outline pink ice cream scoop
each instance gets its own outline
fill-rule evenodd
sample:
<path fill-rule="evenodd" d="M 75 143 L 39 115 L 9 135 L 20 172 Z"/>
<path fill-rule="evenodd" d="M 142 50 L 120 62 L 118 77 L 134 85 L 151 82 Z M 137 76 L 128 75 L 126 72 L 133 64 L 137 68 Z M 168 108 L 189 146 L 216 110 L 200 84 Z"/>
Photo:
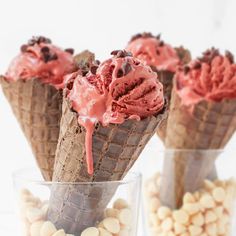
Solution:
<path fill-rule="evenodd" d="M 127 119 L 134 119 L 139 120 L 158 113 L 163 108 L 164 104 L 163 88 L 161 83 L 157 79 L 157 75 L 149 66 L 145 66 L 142 62 L 135 58 L 125 51 L 115 51 L 111 53 L 115 55 L 101 64 L 96 68 L 94 68 L 85 76 L 72 74 L 72 78 L 74 81 L 72 89 L 68 91 L 67 97 L 71 101 L 73 109 L 78 113 L 78 120 L 81 125 L 85 127 L 86 131 L 86 151 L 88 167 L 88 171 L 91 175 L 93 173 L 92 146 L 92 136 L 95 124 L 99 122 L 106 127 L 109 123 L 116 124 L 121 124 Z"/>
<path fill-rule="evenodd" d="M 154 67 L 156 70 L 161 71 L 166 71 L 175 72 L 180 64 L 180 59 L 177 54 L 176 50 L 170 46 L 171 45 L 165 43 L 160 39 L 160 35 L 156 37 L 149 33 L 144 33 L 142 34 L 138 34 L 133 37 L 126 48 L 126 50 L 132 52 L 133 56 L 143 61 L 144 64 Z"/>
<path fill-rule="evenodd" d="M 225 55 L 221 55 L 217 49 L 213 48 L 203 53 L 202 57 L 189 63 L 189 64 L 182 69 L 177 72 L 175 76 L 177 87 L 177 92 L 181 98 L 183 104 L 190 106 L 198 103 L 203 100 L 220 102 L 224 99 L 232 99 L 236 98 L 236 65 L 234 61 L 233 55 L 228 51 L 226 51 Z"/>
<path fill-rule="evenodd" d="M 26 80 L 34 78 L 38 78 L 44 83 L 50 84 L 54 86 L 58 89 L 64 87 L 63 78 L 65 74 L 73 72 L 75 69 L 75 63 L 73 57 L 73 50 L 69 49 L 63 50 L 51 44 L 51 40 L 41 36 L 37 37 L 34 37 L 29 41 L 27 45 L 23 45 L 21 48 L 21 53 L 17 57 L 13 59 L 6 73 L 6 79 L 10 81 L 16 81 L 20 79 Z"/>

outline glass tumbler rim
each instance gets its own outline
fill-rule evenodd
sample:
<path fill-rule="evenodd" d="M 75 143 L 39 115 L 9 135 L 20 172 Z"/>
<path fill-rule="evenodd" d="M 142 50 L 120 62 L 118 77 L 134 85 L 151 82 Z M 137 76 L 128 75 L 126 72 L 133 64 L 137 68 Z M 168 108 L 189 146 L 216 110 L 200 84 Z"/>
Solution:
<path fill-rule="evenodd" d="M 35 167 L 26 167 L 24 168 L 20 168 L 13 171 L 12 176 L 14 182 L 20 181 L 21 182 L 34 184 L 41 185 L 73 185 L 77 186 L 79 185 L 83 186 L 88 185 L 105 185 L 103 184 L 110 185 L 117 184 L 121 185 L 125 185 L 134 183 L 142 180 L 142 176 L 141 172 L 137 171 L 134 171 L 128 172 L 124 179 L 115 181 L 103 181 L 97 182 L 99 181 L 89 182 L 66 182 L 52 181 L 48 181 L 30 178 L 31 177 L 26 175 L 28 174 L 29 175 L 30 171 L 35 171 L 36 173 L 39 172 L 39 169 Z"/>
<path fill-rule="evenodd" d="M 201 149 L 195 148 L 197 149 L 185 148 L 168 148 L 158 149 L 154 148 L 156 147 L 150 146 L 145 149 L 147 150 L 151 150 L 156 149 L 156 153 L 157 152 L 165 153 L 178 152 L 199 152 L 206 153 L 206 152 L 210 153 L 217 152 L 222 153 L 220 152 L 225 152 L 229 149 L 222 149 L 224 148 L 218 149 Z"/>

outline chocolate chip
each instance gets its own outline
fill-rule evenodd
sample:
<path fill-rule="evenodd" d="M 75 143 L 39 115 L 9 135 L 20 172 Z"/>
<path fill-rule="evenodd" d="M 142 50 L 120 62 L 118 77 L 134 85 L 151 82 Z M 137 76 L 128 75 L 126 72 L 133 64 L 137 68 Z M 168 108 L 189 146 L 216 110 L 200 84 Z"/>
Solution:
<path fill-rule="evenodd" d="M 112 55 L 116 56 L 120 50 L 115 50 L 111 52 L 111 56 Z"/>
<path fill-rule="evenodd" d="M 58 58 L 57 54 L 56 53 L 52 55 L 51 55 L 50 59 L 53 60 L 57 60 Z"/>
<path fill-rule="evenodd" d="M 72 55 L 74 54 L 74 49 L 72 48 L 68 48 L 66 49 L 65 50 L 65 51 Z"/>
<path fill-rule="evenodd" d="M 137 39 L 142 37 L 142 34 L 139 33 L 135 35 L 131 37 L 130 43 L 131 42 Z"/>
<path fill-rule="evenodd" d="M 123 76 L 124 74 L 123 70 L 121 69 L 119 69 L 117 73 L 117 78 L 119 78 Z"/>
<path fill-rule="evenodd" d="M 124 51 L 120 50 L 117 54 L 118 55 L 116 56 L 121 58 L 125 57 L 125 55 Z"/>
<path fill-rule="evenodd" d="M 157 48 L 156 53 L 158 55 L 160 55 L 160 52 Z"/>
<path fill-rule="evenodd" d="M 42 53 L 49 53 L 50 51 L 49 47 L 45 46 L 46 47 L 42 47 L 41 50 Z"/>
<path fill-rule="evenodd" d="M 185 75 L 190 71 L 190 67 L 188 66 L 184 66 L 183 71 L 184 69 L 184 73 Z"/>
<path fill-rule="evenodd" d="M 34 40 L 33 38 L 29 40 L 28 43 L 29 46 L 34 46 L 32 45 L 36 44 L 35 38 Z"/>
<path fill-rule="evenodd" d="M 98 67 L 99 66 L 91 66 L 90 70 L 92 74 L 94 74 L 95 75 L 97 71 Z"/>
<path fill-rule="evenodd" d="M 122 68 L 123 74 L 124 76 L 128 74 L 132 69 L 131 65 L 127 62 L 125 62 L 124 64 L 123 62 Z"/>
<path fill-rule="evenodd" d="M 132 53 L 130 52 L 128 52 L 124 50 L 115 50 L 111 52 L 111 55 L 116 56 L 118 58 L 131 57 L 132 55 Z"/>
<path fill-rule="evenodd" d="M 160 47 L 164 46 L 164 41 L 160 41 L 159 44 Z"/>
<path fill-rule="evenodd" d="M 213 46 L 211 49 L 209 49 L 203 53 L 203 56 L 199 58 L 199 61 L 210 64 L 215 57 L 220 55 L 219 50 L 214 48 Z"/>
<path fill-rule="evenodd" d="M 156 37 L 156 39 L 160 40 L 161 36 L 161 34 L 158 34 Z"/>
<path fill-rule="evenodd" d="M 22 45 L 20 49 L 22 53 L 25 53 L 27 51 L 28 45 L 24 45 L 26 44 Z"/>
<path fill-rule="evenodd" d="M 96 61 L 94 62 L 96 65 L 100 65 L 102 63 L 98 60 L 94 60 Z"/>
<path fill-rule="evenodd" d="M 231 64 L 235 63 L 234 62 L 234 56 L 233 55 L 230 51 L 226 50 L 225 55 L 227 57 Z"/>
<path fill-rule="evenodd" d="M 36 36 L 36 40 L 38 44 L 43 43 L 51 44 L 52 43 L 50 39 L 43 36 L 38 36 L 37 38 Z"/>
<path fill-rule="evenodd" d="M 153 33 L 148 32 L 144 32 L 142 35 L 143 38 L 146 38 L 155 37 L 151 34 Z"/>
<path fill-rule="evenodd" d="M 33 38 L 29 40 L 28 43 L 29 46 L 32 46 L 36 44 L 44 43 L 51 44 L 51 40 L 50 39 L 43 36 L 37 36 L 35 37 L 36 36 L 32 37 Z"/>
<path fill-rule="evenodd" d="M 50 60 L 50 54 L 43 54 L 43 59 L 45 63 L 49 62 Z"/>
<path fill-rule="evenodd" d="M 150 69 L 151 68 L 153 72 L 158 72 L 156 67 L 152 65 L 150 65 Z"/>
<path fill-rule="evenodd" d="M 193 66 L 192 68 L 196 70 L 201 68 L 201 63 L 197 61 L 196 61 Z"/>

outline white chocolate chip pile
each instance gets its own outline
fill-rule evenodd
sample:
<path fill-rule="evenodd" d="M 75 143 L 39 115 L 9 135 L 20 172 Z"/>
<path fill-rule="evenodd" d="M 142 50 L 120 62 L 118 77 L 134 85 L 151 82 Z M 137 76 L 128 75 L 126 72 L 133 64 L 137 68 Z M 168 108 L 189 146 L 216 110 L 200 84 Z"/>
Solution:
<path fill-rule="evenodd" d="M 26 189 L 23 189 L 20 194 L 20 210 L 21 218 L 23 219 L 25 235 L 30 236 L 74 236 L 70 234 L 66 234 L 64 230 L 62 229 L 57 230 L 53 223 L 52 223 L 46 219 L 48 208 L 48 203 L 46 200 L 45 202 L 34 196 Z"/>
<path fill-rule="evenodd" d="M 177 210 L 172 210 L 169 208 L 161 205 L 159 198 L 159 193 L 161 177 L 159 173 L 147 181 L 145 185 L 145 194 L 147 198 L 147 207 L 148 217 L 151 234 L 153 236 L 199 236 L 230 236 L 232 213 L 236 196 L 236 182 L 232 179 L 224 181 L 222 180 L 217 180 L 213 182 L 205 180 L 203 188 L 193 194 L 189 193 L 186 193 L 183 198 L 183 204 L 181 208 Z"/>
<path fill-rule="evenodd" d="M 38 198 L 34 196 L 26 189 L 21 191 L 20 198 L 20 212 L 25 228 L 25 235 L 28 236 L 73 236 L 73 235 L 65 233 L 63 229 L 57 230 L 53 223 L 47 221 L 48 201 L 42 201 Z M 133 219 L 132 212 L 128 204 L 125 200 L 121 199 L 117 199 L 114 203 L 112 208 L 107 208 L 104 213 L 104 220 L 95 227 L 91 227 L 86 229 L 82 232 L 81 236 L 132 236 L 132 223 Z"/>
<path fill-rule="evenodd" d="M 86 229 L 82 232 L 81 236 L 131 236 L 132 234 L 132 223 L 133 219 L 132 212 L 129 206 L 126 201 L 122 199 L 117 199 L 114 203 L 112 208 L 107 208 L 105 211 L 104 216 L 104 220 L 100 222 L 97 226 L 98 227 L 91 227 Z"/>

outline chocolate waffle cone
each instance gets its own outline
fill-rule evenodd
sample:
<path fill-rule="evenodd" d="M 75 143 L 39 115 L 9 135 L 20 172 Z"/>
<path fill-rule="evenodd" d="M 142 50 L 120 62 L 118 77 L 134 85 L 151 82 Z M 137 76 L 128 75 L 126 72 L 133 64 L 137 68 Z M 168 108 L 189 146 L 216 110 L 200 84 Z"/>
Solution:
<path fill-rule="evenodd" d="M 96 125 L 92 140 L 92 149 L 94 161 L 94 173 L 92 176 L 87 173 L 86 155 L 85 146 L 85 129 L 78 124 L 77 114 L 71 110 L 71 106 L 68 100 L 64 97 L 60 134 L 56 155 L 56 159 L 53 178 L 54 181 L 63 182 L 91 182 L 89 186 L 80 187 L 72 184 L 64 185 L 56 185 L 52 190 L 48 217 L 58 228 L 62 228 L 72 234 L 79 235 L 86 227 L 95 226 L 97 221 L 102 217 L 104 210 L 114 194 L 118 186 L 110 186 L 107 182 L 98 186 L 94 186 L 92 182 L 114 181 L 122 180 L 133 165 L 149 140 L 155 132 L 160 122 L 163 118 L 165 114 L 165 108 L 159 115 L 149 117 L 140 121 L 128 120 L 119 125 L 111 124 L 105 127 L 99 124 Z"/>
<path fill-rule="evenodd" d="M 52 180 L 55 153 L 59 134 L 59 127 L 61 115 L 62 97 L 62 92 L 58 91 L 52 86 L 47 84 L 43 84 L 37 79 L 31 79 L 26 81 L 20 80 L 13 82 L 9 82 L 2 76 L 0 79 L 3 91 L 11 107 L 13 112 L 17 119 L 27 139 L 30 144 L 37 163 L 45 180 Z"/>
<path fill-rule="evenodd" d="M 171 96 L 173 85 L 173 78 L 175 73 L 174 73 L 170 71 L 157 71 L 158 77 L 160 81 L 163 85 L 164 90 L 164 94 L 168 102 L 169 105 L 171 100 Z M 191 56 L 190 52 L 182 47 L 175 48 L 175 49 L 180 59 L 182 65 L 184 65 L 190 62 L 191 58 Z M 167 126 L 167 117 L 166 119 L 162 121 L 157 130 L 157 133 L 160 139 L 165 143 L 166 134 Z"/>
<path fill-rule="evenodd" d="M 212 150 L 207 153 L 200 150 L 213 149 L 223 149 L 232 136 L 236 129 L 236 99 L 224 100 L 220 102 L 214 102 L 202 101 L 195 105 L 191 111 L 185 106 L 181 104 L 181 100 L 174 87 L 172 94 L 172 97 L 170 111 L 168 119 L 168 124 L 166 140 L 166 147 L 173 149 L 192 149 L 183 151 L 173 150 L 166 154 L 164 166 L 163 178 L 161 188 L 161 197 L 162 203 L 172 208 L 177 208 L 181 206 L 184 193 L 196 191 L 202 184 L 206 178 L 215 179 L 215 161 L 220 151 Z"/>

